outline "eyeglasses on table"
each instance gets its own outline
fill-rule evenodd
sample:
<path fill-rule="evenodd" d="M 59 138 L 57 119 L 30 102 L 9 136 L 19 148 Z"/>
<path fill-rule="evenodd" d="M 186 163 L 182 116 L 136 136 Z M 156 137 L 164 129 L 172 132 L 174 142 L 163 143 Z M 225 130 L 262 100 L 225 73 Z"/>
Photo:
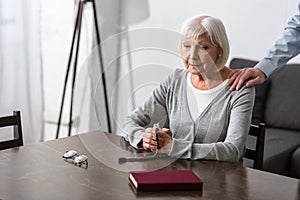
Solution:
<path fill-rule="evenodd" d="M 83 163 L 87 168 L 88 164 L 88 157 L 85 155 L 80 155 L 76 152 L 78 151 L 72 150 L 68 150 L 70 151 L 66 151 L 66 153 L 62 156 L 66 161 L 70 161 L 77 166 L 80 166 L 81 167 Z"/>

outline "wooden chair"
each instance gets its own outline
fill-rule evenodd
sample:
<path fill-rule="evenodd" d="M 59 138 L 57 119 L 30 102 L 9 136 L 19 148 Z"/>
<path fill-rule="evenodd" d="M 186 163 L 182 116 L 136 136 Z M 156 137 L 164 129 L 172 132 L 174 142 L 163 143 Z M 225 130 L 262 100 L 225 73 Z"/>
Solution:
<path fill-rule="evenodd" d="M 251 124 L 250 129 L 248 136 L 249 137 L 256 137 L 256 142 L 254 150 L 246 146 L 246 151 L 244 157 L 245 158 L 252 160 L 253 160 L 253 168 L 255 169 L 259 169 L 261 170 L 263 166 L 263 157 L 264 151 L 265 133 L 265 124 L 263 123 L 258 123 L 260 124 L 256 125 Z"/>
<path fill-rule="evenodd" d="M 0 128 L 6 127 L 13 126 L 14 130 L 13 131 L 13 139 L 12 139 L 5 141 L 0 141 L 0 150 L 21 146 L 23 146 L 23 139 L 21 122 L 20 111 L 15 111 L 14 110 L 13 115 L 8 116 L 0 117 Z"/>

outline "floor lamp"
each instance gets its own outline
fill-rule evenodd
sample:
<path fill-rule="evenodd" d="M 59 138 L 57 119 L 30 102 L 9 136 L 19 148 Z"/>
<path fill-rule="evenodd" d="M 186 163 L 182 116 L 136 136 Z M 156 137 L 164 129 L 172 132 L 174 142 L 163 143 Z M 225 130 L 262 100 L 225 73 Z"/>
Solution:
<path fill-rule="evenodd" d="M 70 106 L 69 123 L 68 136 L 72 135 L 71 134 L 72 122 L 72 118 L 73 102 L 75 82 L 77 67 L 78 56 L 80 40 L 80 36 L 81 30 L 82 20 L 84 5 L 89 2 L 92 3 L 94 19 L 95 28 L 96 32 L 96 38 L 97 44 L 99 48 L 99 58 L 102 75 L 102 82 L 104 94 L 104 98 L 107 120 L 108 132 L 111 132 L 111 128 L 109 108 L 107 96 L 106 82 L 103 63 L 102 54 L 100 43 L 101 43 L 99 30 L 98 25 L 96 8 L 94 0 L 80 0 L 78 6 L 77 16 L 73 33 L 72 42 L 69 56 L 67 69 L 66 71 L 63 92 L 61 102 L 59 117 L 57 125 L 56 140 L 59 136 L 60 128 L 63 109 L 66 91 L 66 88 L 68 80 L 71 67 L 71 64 L 73 53 L 75 41 L 77 42 L 75 52 L 75 56 L 73 64 L 72 84 L 71 91 L 71 99 Z"/>

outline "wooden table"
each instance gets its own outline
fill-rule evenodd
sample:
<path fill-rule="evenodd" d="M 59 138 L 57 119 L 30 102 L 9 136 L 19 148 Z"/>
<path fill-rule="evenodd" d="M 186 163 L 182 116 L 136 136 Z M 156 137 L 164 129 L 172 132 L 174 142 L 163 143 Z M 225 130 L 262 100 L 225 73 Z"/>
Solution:
<path fill-rule="evenodd" d="M 230 163 L 213 161 L 192 161 L 180 159 L 174 162 L 167 164 L 164 169 L 191 169 L 204 181 L 204 187 L 202 192 L 196 191 L 164 191 L 136 192 L 130 187 L 128 179 L 128 170 L 148 170 L 164 164 L 165 160 L 118 164 L 118 158 L 124 156 L 137 155 L 141 155 L 127 144 L 121 137 L 111 134 L 107 134 L 99 132 L 88 133 L 65 138 L 3 151 L 0 152 L 0 199 L 7 200 L 17 200 L 26 199 L 30 200 L 65 199 L 83 200 L 104 199 L 118 199 L 122 200 L 139 198 L 146 199 L 228 199 L 232 200 L 253 199 L 273 200 L 280 199 L 285 200 L 296 199 L 300 199 L 300 188 L 299 180 L 247 168 Z M 61 156 L 69 149 L 75 149 L 78 153 L 88 155 L 88 168 L 75 166 L 71 163 L 64 160 Z"/>

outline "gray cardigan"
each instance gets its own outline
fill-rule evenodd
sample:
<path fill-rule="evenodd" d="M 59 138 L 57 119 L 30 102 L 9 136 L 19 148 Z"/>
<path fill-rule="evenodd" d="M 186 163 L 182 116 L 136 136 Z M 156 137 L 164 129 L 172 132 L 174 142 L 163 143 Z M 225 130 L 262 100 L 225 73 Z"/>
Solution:
<path fill-rule="evenodd" d="M 161 127 L 170 128 L 173 141 L 170 153 L 171 156 L 190 159 L 208 159 L 238 162 L 244 153 L 246 139 L 250 125 L 255 93 L 254 88 L 248 88 L 244 87 L 237 91 L 230 91 L 228 86 L 216 96 L 194 122 L 192 119 L 189 112 L 186 93 L 187 85 L 187 75 L 188 71 L 185 69 L 176 69 L 174 73 L 172 74 L 154 90 L 151 96 L 140 106 L 127 117 L 120 134 L 133 146 L 137 148 L 142 139 L 143 134 L 148 127 L 152 127 L 154 123 L 159 123 Z"/>

